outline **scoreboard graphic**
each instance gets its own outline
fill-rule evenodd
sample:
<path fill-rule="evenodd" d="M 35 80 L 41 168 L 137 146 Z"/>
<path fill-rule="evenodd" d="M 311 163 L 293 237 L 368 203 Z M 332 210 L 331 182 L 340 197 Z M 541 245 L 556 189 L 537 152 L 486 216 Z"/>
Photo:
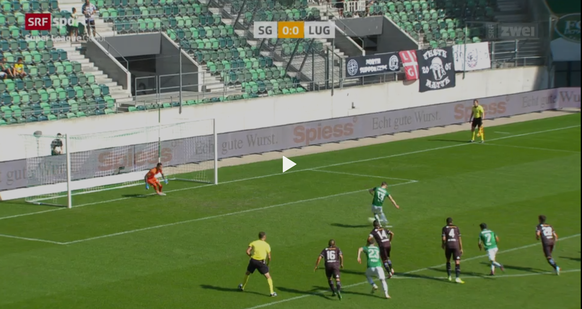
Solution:
<path fill-rule="evenodd" d="M 254 22 L 254 29 L 253 33 L 255 38 L 264 38 L 269 39 L 273 38 L 288 39 L 331 39 L 335 38 L 335 23 L 332 21 L 326 21 L 322 22 Z"/>

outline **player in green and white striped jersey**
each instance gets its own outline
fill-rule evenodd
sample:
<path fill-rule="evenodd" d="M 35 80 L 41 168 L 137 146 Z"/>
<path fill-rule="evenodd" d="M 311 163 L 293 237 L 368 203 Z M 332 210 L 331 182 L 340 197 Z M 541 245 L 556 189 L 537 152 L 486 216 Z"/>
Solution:
<path fill-rule="evenodd" d="M 387 299 L 391 298 L 388 293 L 388 286 L 386 280 L 386 276 L 384 272 L 382 261 L 380 255 L 380 251 L 378 246 L 374 245 L 374 238 L 369 238 L 367 242 L 367 246 L 359 248 L 358 253 L 357 261 L 361 264 L 362 262 L 361 257 L 361 253 L 364 252 L 367 257 L 367 265 L 366 276 L 367 280 L 372 286 L 372 293 L 378 289 L 378 286 L 374 282 L 372 276 L 376 276 L 381 282 L 384 293 Z"/>
<path fill-rule="evenodd" d="M 381 186 L 370 189 L 369 193 L 373 195 L 372 208 L 372 213 L 374 217 L 369 219 L 370 223 L 376 220 L 382 224 L 383 226 L 387 227 L 388 221 L 383 211 L 383 205 L 385 198 L 389 198 L 395 208 L 399 209 L 400 208 L 393 198 L 387 190 L 387 182 L 382 182 Z"/>
<path fill-rule="evenodd" d="M 490 275 L 494 276 L 495 272 L 495 268 L 497 267 L 504 271 L 504 266 L 496 261 L 496 255 L 498 251 L 498 247 L 497 244 L 499 240 L 498 236 L 493 231 L 488 229 L 486 223 L 481 223 L 480 225 L 481 231 L 479 235 L 478 242 L 479 250 L 484 249 L 487 251 L 488 257 L 491 263 L 491 271 Z"/>

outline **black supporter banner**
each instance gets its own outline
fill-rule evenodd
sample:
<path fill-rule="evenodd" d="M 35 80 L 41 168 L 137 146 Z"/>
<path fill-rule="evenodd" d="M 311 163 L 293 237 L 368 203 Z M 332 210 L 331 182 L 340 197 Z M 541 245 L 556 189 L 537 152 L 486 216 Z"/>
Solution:
<path fill-rule="evenodd" d="M 453 47 L 447 47 L 445 48 L 423 50 L 417 50 L 417 57 L 419 69 L 419 91 L 422 92 L 451 88 L 455 87 L 456 82 L 455 78 L 454 59 Z"/>
<path fill-rule="evenodd" d="M 362 56 L 348 58 L 346 64 L 346 76 L 347 78 L 381 74 L 400 71 L 402 66 L 398 53 L 389 53 L 387 54 L 381 54 Z"/>

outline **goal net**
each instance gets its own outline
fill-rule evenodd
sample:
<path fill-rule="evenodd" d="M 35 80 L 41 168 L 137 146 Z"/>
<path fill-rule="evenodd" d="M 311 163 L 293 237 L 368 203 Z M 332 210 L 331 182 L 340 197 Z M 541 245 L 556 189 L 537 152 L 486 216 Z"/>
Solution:
<path fill-rule="evenodd" d="M 26 136 L 26 153 L 27 185 L 31 192 L 25 200 L 30 203 L 69 207 L 74 207 L 74 197 L 78 195 L 98 192 L 139 185 L 145 185 L 144 180 L 145 173 L 161 161 L 164 174 L 170 181 L 180 181 L 218 184 L 216 147 L 217 139 L 214 119 L 157 125 L 138 128 L 78 135 L 71 133 L 56 136 L 44 135 L 40 132 Z"/>

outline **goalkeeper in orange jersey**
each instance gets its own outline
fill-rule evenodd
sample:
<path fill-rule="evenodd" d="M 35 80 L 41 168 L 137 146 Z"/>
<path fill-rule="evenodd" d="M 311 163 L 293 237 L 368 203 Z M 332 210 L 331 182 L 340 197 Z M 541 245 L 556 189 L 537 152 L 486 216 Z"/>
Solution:
<path fill-rule="evenodd" d="M 146 190 L 149 190 L 149 186 L 152 185 L 158 195 L 164 196 L 167 195 L 161 191 L 163 187 L 156 177 L 156 176 L 159 172 L 167 185 L 168 181 L 165 177 L 162 171 L 162 163 L 158 163 L 155 168 L 153 168 L 145 175 L 144 179 L 146 183 Z"/>
<path fill-rule="evenodd" d="M 481 138 L 481 143 L 483 143 L 485 139 L 484 136 L 483 121 L 485 114 L 484 109 L 479 103 L 475 98 L 470 119 L 471 125 L 472 138 L 470 142 L 475 142 L 475 135 Z"/>

